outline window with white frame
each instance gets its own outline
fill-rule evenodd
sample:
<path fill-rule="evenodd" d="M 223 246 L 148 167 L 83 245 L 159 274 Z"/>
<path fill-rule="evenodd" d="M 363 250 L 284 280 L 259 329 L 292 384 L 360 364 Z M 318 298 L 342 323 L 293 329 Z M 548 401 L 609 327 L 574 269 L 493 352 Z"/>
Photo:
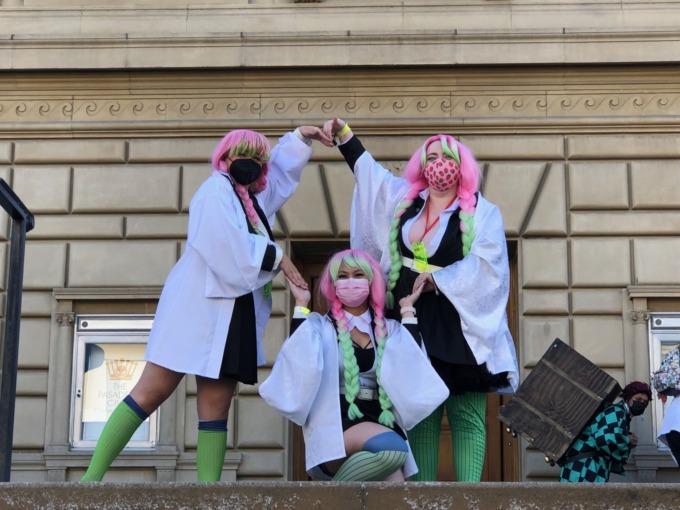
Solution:
<path fill-rule="evenodd" d="M 76 322 L 74 344 L 73 397 L 72 402 L 70 443 L 72 448 L 94 448 L 104 426 L 113 411 L 124 397 L 129 393 L 139 379 L 145 365 L 144 354 L 149 333 L 153 320 L 153 315 L 77 315 Z M 156 446 L 158 413 L 154 412 L 142 424 L 127 445 L 126 449 L 152 449 Z"/>
<path fill-rule="evenodd" d="M 657 312 L 651 314 L 649 322 L 650 354 L 650 362 L 652 372 L 658 369 L 663 358 L 667 353 L 680 344 L 680 313 L 665 313 Z M 662 422 L 666 407 L 673 401 L 670 399 L 664 404 L 660 399 L 656 398 L 653 401 L 654 425 L 655 437 L 657 436 Z M 658 449 L 669 450 L 662 442 L 657 441 Z"/>

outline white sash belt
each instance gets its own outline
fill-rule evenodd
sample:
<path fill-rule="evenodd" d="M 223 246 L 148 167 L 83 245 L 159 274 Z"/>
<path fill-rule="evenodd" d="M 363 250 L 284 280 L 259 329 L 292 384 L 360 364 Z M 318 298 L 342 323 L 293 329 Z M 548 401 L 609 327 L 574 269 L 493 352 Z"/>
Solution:
<path fill-rule="evenodd" d="M 425 271 L 421 271 L 416 268 L 416 263 L 414 259 L 407 257 L 403 256 L 402 259 L 403 266 L 420 273 L 423 272 L 431 273 L 442 268 L 441 266 L 434 265 L 429 263 Z"/>

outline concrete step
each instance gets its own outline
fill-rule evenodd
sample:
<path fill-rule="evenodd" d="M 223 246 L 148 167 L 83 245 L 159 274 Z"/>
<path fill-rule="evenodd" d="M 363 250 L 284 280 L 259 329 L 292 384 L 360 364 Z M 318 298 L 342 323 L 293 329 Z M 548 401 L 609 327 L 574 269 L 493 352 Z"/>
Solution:
<path fill-rule="evenodd" d="M 680 508 L 680 484 L 619 484 L 497 483 L 468 484 L 464 483 L 400 483 L 246 482 L 211 484 L 187 483 L 146 483 L 140 484 L 118 483 L 0 483 L 0 510 L 81 510 L 86 509 L 109 510 L 157 509 L 246 510 L 364 510 L 371 509 L 406 510 L 532 510 L 553 509 L 576 510 L 675 510 Z"/>

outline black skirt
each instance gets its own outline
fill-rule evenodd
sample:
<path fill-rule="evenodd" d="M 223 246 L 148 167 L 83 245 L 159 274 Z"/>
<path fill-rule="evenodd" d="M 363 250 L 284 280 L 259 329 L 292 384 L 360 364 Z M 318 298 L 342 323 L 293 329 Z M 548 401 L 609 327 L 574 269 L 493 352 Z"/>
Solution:
<path fill-rule="evenodd" d="M 347 415 L 349 407 L 344 394 L 340 394 L 340 404 L 342 427 L 344 431 L 359 423 L 366 422 L 379 423 L 379 417 L 382 412 L 379 400 L 364 400 L 356 398 L 354 402 L 363 414 L 363 417 L 352 420 Z M 395 424 L 393 430 L 405 440 L 406 440 L 406 435 L 399 425 Z"/>
<path fill-rule="evenodd" d="M 242 383 L 252 385 L 257 383 L 257 346 L 256 317 L 252 292 L 243 296 L 236 298 L 229 328 L 220 371 L 220 378 L 227 378 L 234 379 Z"/>

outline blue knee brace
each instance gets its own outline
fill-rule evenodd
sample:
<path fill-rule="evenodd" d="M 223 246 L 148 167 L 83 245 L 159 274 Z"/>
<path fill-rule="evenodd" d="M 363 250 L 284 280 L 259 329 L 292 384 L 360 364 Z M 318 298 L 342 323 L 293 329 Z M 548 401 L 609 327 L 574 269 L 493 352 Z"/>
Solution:
<path fill-rule="evenodd" d="M 375 453 L 382 451 L 391 451 L 408 452 L 408 447 L 404 439 L 395 432 L 393 431 L 388 431 L 372 437 L 364 443 L 363 450 Z"/>

